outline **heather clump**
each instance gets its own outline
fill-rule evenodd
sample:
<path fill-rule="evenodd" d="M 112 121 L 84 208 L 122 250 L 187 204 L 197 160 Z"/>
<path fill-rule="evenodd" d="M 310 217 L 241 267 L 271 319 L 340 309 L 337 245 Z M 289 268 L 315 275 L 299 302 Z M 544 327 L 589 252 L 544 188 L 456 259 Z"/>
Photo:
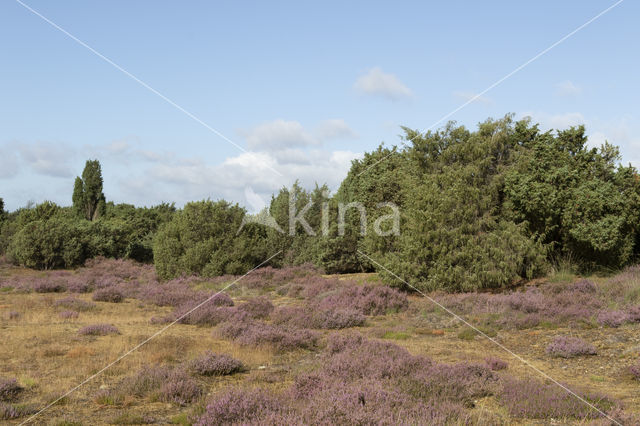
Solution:
<path fill-rule="evenodd" d="M 102 288 L 97 290 L 93 293 L 92 300 L 97 301 L 107 302 L 114 303 L 119 303 L 124 300 L 124 296 L 121 290 L 114 287 L 108 287 Z"/>
<path fill-rule="evenodd" d="M 260 321 L 243 320 L 245 321 L 227 322 L 223 323 L 219 328 L 218 332 L 222 337 L 232 339 L 243 345 L 257 346 L 266 345 L 270 346 L 282 352 L 299 349 L 312 349 L 316 347 L 319 339 L 319 335 L 312 331 L 285 326 L 268 324 Z"/>
<path fill-rule="evenodd" d="M 347 308 L 329 308 L 316 311 L 311 315 L 310 324 L 312 328 L 327 329 L 341 329 L 365 325 L 366 318 L 363 314 L 356 310 Z"/>
<path fill-rule="evenodd" d="M 202 391 L 197 382 L 183 373 L 184 372 L 173 372 L 168 378 L 166 382 L 162 384 L 160 391 L 160 399 L 163 401 L 172 403 L 183 406 L 191 403 L 198 399 L 202 395 Z"/>
<path fill-rule="evenodd" d="M 229 388 L 210 398 L 203 414 L 196 419 L 197 425 L 228 424 L 260 424 L 274 422 L 280 424 L 466 424 L 472 420 L 464 405 L 472 398 L 487 395 L 495 390 L 497 380 L 488 367 L 464 364 L 449 366 L 436 364 L 424 358 L 413 356 L 404 349 L 390 343 L 368 340 L 354 332 L 330 335 L 320 363 L 313 370 L 298 374 L 290 388 L 281 393 L 275 393 L 264 388 L 251 389 Z"/>
<path fill-rule="evenodd" d="M 270 418 L 272 419 L 283 412 L 284 406 L 282 399 L 277 395 L 264 389 L 232 389 L 217 395 L 207 402 L 204 413 L 197 417 L 194 426 L 207 426 L 233 424 L 255 424 Z"/>
<path fill-rule="evenodd" d="M 347 338 L 330 341 L 328 345 L 329 351 L 326 357 L 324 370 L 328 375 L 347 381 L 366 378 L 396 378 L 413 374 L 430 366 L 432 362 L 425 358 L 412 356 L 407 350 L 391 343 L 371 340 L 366 340 L 351 336 Z"/>
<path fill-rule="evenodd" d="M 490 369 L 493 371 L 497 371 L 506 369 L 508 367 L 508 363 L 504 361 L 501 359 L 494 357 L 489 357 L 485 358 L 485 365 Z"/>
<path fill-rule="evenodd" d="M 111 334 L 120 334 L 119 330 L 114 326 L 110 324 L 96 324 L 92 325 L 88 325 L 82 328 L 77 332 L 81 335 L 98 336 L 103 336 Z"/>
<path fill-rule="evenodd" d="M 568 358 L 586 355 L 596 355 L 596 350 L 594 346 L 576 337 L 564 336 L 557 336 L 547 347 L 546 352 L 551 355 L 564 358 Z"/>
<path fill-rule="evenodd" d="M 582 279 L 574 284 L 550 285 L 545 285 L 538 287 L 530 287 L 520 291 L 515 291 L 504 294 L 473 293 L 449 295 L 437 295 L 436 299 L 446 307 L 457 313 L 464 314 L 483 315 L 490 322 L 501 327 L 523 329 L 535 327 L 542 323 L 558 324 L 563 323 L 589 322 L 602 312 L 606 312 L 603 308 L 605 304 L 600 293 L 592 282 Z"/>
<path fill-rule="evenodd" d="M 363 344 L 365 340 L 364 336 L 358 333 L 336 333 L 329 336 L 327 340 L 326 352 L 329 354 L 333 354 L 338 353 L 345 351 L 350 348 L 358 347 Z"/>
<path fill-rule="evenodd" d="M 178 308 L 174 312 L 167 320 L 179 319 L 180 324 L 187 324 L 205 326 L 214 326 L 226 321 L 242 321 L 248 319 L 249 315 L 245 312 L 240 310 L 234 306 L 217 306 L 208 301 L 201 305 L 198 303 L 188 304 Z"/>
<path fill-rule="evenodd" d="M 136 373 L 122 380 L 116 389 L 119 392 L 138 397 L 142 397 L 153 392 L 157 392 L 162 386 L 168 380 L 172 373 L 170 368 L 163 366 L 156 366 L 149 368 L 143 368 Z"/>
<path fill-rule="evenodd" d="M 479 398 L 491 395 L 498 391 L 499 379 L 491 369 L 481 364 L 460 363 L 451 365 L 434 363 L 427 368 L 405 378 L 402 385 L 408 393 L 421 399 L 433 398 L 439 401 L 448 401 L 461 403 L 467 406 L 473 406 L 473 400 Z"/>
<path fill-rule="evenodd" d="M 267 297 L 262 296 L 253 298 L 238 306 L 239 311 L 247 313 L 251 318 L 261 319 L 268 318 L 271 313 L 274 309 L 274 306 L 271 302 Z"/>
<path fill-rule="evenodd" d="M 87 293 L 91 291 L 92 287 L 83 275 L 77 274 L 78 275 L 73 275 L 67 278 L 67 291 L 73 293 Z"/>
<path fill-rule="evenodd" d="M 208 351 L 201 356 L 195 359 L 189 363 L 189 368 L 197 374 L 205 376 L 218 376 L 229 375 L 246 370 L 244 364 L 240 361 L 234 358 L 224 354 L 215 354 L 212 352 Z"/>
<path fill-rule="evenodd" d="M 313 299 L 327 294 L 335 290 L 350 284 L 349 282 L 342 282 L 334 278 L 327 278 L 320 276 L 310 276 L 305 278 L 302 280 L 296 280 L 290 283 L 290 291 L 289 296 L 294 297 L 302 297 L 306 299 Z"/>
<path fill-rule="evenodd" d="M 64 320 L 68 320 L 77 319 L 79 316 L 79 312 L 70 310 L 66 310 L 61 312 L 57 315 L 62 319 Z"/>
<path fill-rule="evenodd" d="M 597 286 L 591 281 L 586 279 L 582 279 L 571 284 L 569 288 L 574 291 L 584 293 L 593 294 L 597 292 Z"/>
<path fill-rule="evenodd" d="M 66 283 L 60 279 L 52 279 L 49 277 L 43 277 L 45 278 L 36 279 L 32 284 L 32 288 L 34 292 L 41 293 L 56 293 L 65 292 L 67 289 Z"/>
<path fill-rule="evenodd" d="M 521 418 L 558 419 L 566 418 L 583 419 L 597 418 L 601 415 L 595 410 L 556 384 L 542 384 L 534 380 L 523 380 L 507 377 L 503 381 L 501 390 L 499 394 L 499 399 L 507 408 L 512 416 Z M 605 396 L 588 393 L 576 392 L 583 398 L 603 412 L 607 412 L 614 406 L 614 402 Z"/>
<path fill-rule="evenodd" d="M 20 386 L 15 378 L 9 379 L 0 377 L 0 401 L 14 401 L 23 390 L 25 389 L 21 386 Z"/>
<path fill-rule="evenodd" d="M 629 368 L 629 370 L 633 378 L 637 380 L 640 380 L 640 362 L 637 362 L 637 363 Z"/>
<path fill-rule="evenodd" d="M 626 323 L 629 319 L 629 315 L 625 312 L 618 310 L 614 310 L 612 311 L 603 311 L 598 314 L 597 320 L 600 325 L 616 328 Z"/>
<path fill-rule="evenodd" d="M 544 309 L 546 305 L 547 299 L 542 293 L 536 290 L 529 290 L 524 292 L 515 292 L 508 295 L 506 299 L 508 306 L 513 310 L 522 312 L 526 314 L 531 313 L 537 313 Z"/>
<path fill-rule="evenodd" d="M 640 305 L 638 305 L 632 307 L 628 309 L 627 316 L 628 316 L 628 320 L 632 322 L 640 322 Z"/>
<path fill-rule="evenodd" d="M 225 306 L 229 307 L 234 306 L 234 303 L 231 297 L 227 294 L 222 292 L 218 292 L 212 296 L 207 297 L 208 301 L 207 303 L 210 303 L 215 306 Z"/>
<path fill-rule="evenodd" d="M 81 311 L 88 311 L 96 308 L 96 304 L 74 297 L 64 297 L 66 298 L 59 299 L 54 302 L 54 306 L 65 308 L 71 310 L 83 312 Z"/>
<path fill-rule="evenodd" d="M 99 401 L 106 402 L 111 405 L 116 405 L 124 401 L 126 397 L 131 396 L 140 398 L 145 397 L 149 397 L 153 400 L 159 400 L 172 403 L 179 405 L 186 405 L 193 402 L 202 395 L 202 391 L 196 381 L 188 375 L 185 371 L 178 369 L 173 369 L 163 366 L 155 366 L 157 367 L 145 368 L 130 376 L 123 379 L 116 388 L 109 390 L 99 392 L 96 398 Z"/>
<path fill-rule="evenodd" d="M 272 270 L 273 273 L 271 279 L 272 283 L 276 286 L 282 285 L 295 279 L 311 276 L 318 276 L 323 272 L 318 267 L 310 263 L 304 263 L 304 264 L 292 266 L 288 266 L 281 268 Z"/>
<path fill-rule="evenodd" d="M 19 418 L 27 415 L 34 414 L 35 410 L 26 406 L 22 405 L 16 405 L 0 402 L 0 420 L 10 420 Z"/>
<path fill-rule="evenodd" d="M 627 411 L 626 412 L 621 405 L 617 405 L 606 413 L 609 418 L 602 417 L 589 422 L 589 426 L 593 426 L 634 425 L 640 425 L 640 414 Z M 616 421 L 614 423 L 612 419 Z"/>
<path fill-rule="evenodd" d="M 335 379 L 340 387 L 346 383 L 369 383 L 361 389 L 368 389 L 371 380 L 384 384 L 384 390 L 404 394 L 403 399 L 410 405 L 410 401 L 433 402 L 442 407 L 449 403 L 457 407 L 454 411 L 459 413 L 458 408 L 472 403 L 473 399 L 493 394 L 497 391 L 499 379 L 486 365 L 463 363 L 450 365 L 436 363 L 426 358 L 412 355 L 405 349 L 391 343 L 367 340 L 356 333 L 342 336 L 330 337 L 321 370 L 316 373 L 320 383 L 312 383 L 306 386 L 302 383 L 297 384 L 297 390 L 313 394 Z"/>
<path fill-rule="evenodd" d="M 387 425 L 404 424 L 466 424 L 470 419 L 463 406 L 459 403 L 435 399 L 418 399 L 381 381 L 368 379 L 355 382 L 342 382 L 333 380 L 328 377 L 323 377 L 321 382 L 316 383 L 317 389 L 309 396 L 303 396 L 300 404 L 296 411 L 303 424 L 351 424 L 356 425 L 383 424 Z"/>
<path fill-rule="evenodd" d="M 294 306 L 289 306 L 281 307 L 275 310 L 271 317 L 272 321 L 276 324 L 286 324 L 295 327 L 306 328 L 329 329 L 340 329 L 364 325 L 366 321 L 366 317 L 358 311 L 353 309 L 336 307 L 328 308 L 318 308 L 312 305 L 310 308 L 306 308 Z"/>
<path fill-rule="evenodd" d="M 383 315 L 391 311 L 398 311 L 406 309 L 408 305 L 408 301 L 406 295 L 394 289 L 384 286 L 374 286 L 366 285 L 362 286 L 354 285 L 345 287 L 324 297 L 319 303 L 319 307 L 340 307 L 354 309 L 366 315 Z"/>
<path fill-rule="evenodd" d="M 311 324 L 311 313 L 309 309 L 306 309 L 300 306 L 281 306 L 274 310 L 270 317 L 274 324 L 285 324 L 302 328 L 310 328 Z"/>
<path fill-rule="evenodd" d="M 92 277 L 104 277 L 111 276 L 120 280 L 124 280 L 138 278 L 144 275 L 148 275 L 153 274 L 153 267 L 150 265 L 146 265 L 134 262 L 133 260 L 107 258 L 99 256 L 86 260 L 84 267 L 78 273 L 94 276 Z"/>
<path fill-rule="evenodd" d="M 238 310 L 234 305 L 233 301 L 226 293 L 218 293 L 211 295 L 204 292 L 194 292 L 184 299 L 186 301 L 176 307 L 173 313 L 168 316 L 156 320 L 156 322 L 170 322 L 176 320 L 183 324 L 187 324 L 205 326 L 214 326 L 224 321 L 240 320 L 249 316 L 246 313 Z M 171 305 L 181 299 L 180 297 L 174 298 L 175 294 L 171 298 Z M 156 297 L 160 294 L 156 292 Z"/>
<path fill-rule="evenodd" d="M 618 286 L 630 283 L 635 284 L 635 285 L 640 284 L 640 264 L 627 266 L 623 271 L 619 273 L 614 276 L 609 280 L 613 285 Z"/>
<path fill-rule="evenodd" d="M 124 280 L 115 276 L 111 275 L 104 275 L 100 276 L 95 276 L 91 277 L 91 281 L 90 282 L 91 288 L 100 290 L 101 289 L 106 289 L 118 286 L 124 284 Z"/>
<path fill-rule="evenodd" d="M 190 302 L 201 301 L 206 300 L 207 296 L 205 292 L 198 292 L 192 289 L 189 284 L 192 283 L 193 279 L 187 278 L 179 278 L 163 283 L 154 283 L 143 288 L 138 295 L 140 299 L 158 306 L 170 306 L 177 307 Z"/>
<path fill-rule="evenodd" d="M 516 315 L 516 317 L 512 319 L 505 317 L 501 318 L 498 322 L 500 324 L 508 327 L 512 327 L 516 329 L 521 330 L 533 328 L 539 325 L 543 320 L 542 315 L 535 313 L 537 314 L 528 314 Z"/>
<path fill-rule="evenodd" d="M 244 288 L 250 289 L 267 291 L 273 289 L 277 284 L 272 280 L 277 270 L 270 266 L 265 266 L 254 271 L 237 282 L 237 285 Z M 222 282 L 227 283 L 237 279 L 233 276 L 229 275 L 230 276 L 221 276 L 213 279 L 215 282 L 222 283 Z"/>

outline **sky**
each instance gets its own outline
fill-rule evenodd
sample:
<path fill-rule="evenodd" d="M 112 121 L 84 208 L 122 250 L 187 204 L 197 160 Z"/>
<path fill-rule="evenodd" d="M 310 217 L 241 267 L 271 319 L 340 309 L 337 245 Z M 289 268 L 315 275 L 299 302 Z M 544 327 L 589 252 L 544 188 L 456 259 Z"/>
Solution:
<path fill-rule="evenodd" d="M 305 187 L 326 183 L 335 191 L 354 160 L 383 143 L 388 146 L 400 144 L 401 125 L 420 130 L 443 126 L 449 119 L 474 129 L 478 122 L 512 113 L 518 118 L 529 116 L 547 130 L 585 123 L 592 147 L 607 141 L 621 147 L 623 162 L 640 166 L 640 48 L 640 2 L 626 0 L 519 70 L 522 66 L 617 1 L 364 2 L 112 1 L 108 2 L 20 0 L 42 18 L 15 0 L 0 1 L 0 195 L 9 211 L 44 199 L 69 206 L 75 177 L 81 173 L 87 158 L 101 160 L 106 198 L 113 202 L 149 206 L 165 201 L 180 205 L 193 200 L 224 198 L 256 211 L 280 188 L 298 180 Z"/>

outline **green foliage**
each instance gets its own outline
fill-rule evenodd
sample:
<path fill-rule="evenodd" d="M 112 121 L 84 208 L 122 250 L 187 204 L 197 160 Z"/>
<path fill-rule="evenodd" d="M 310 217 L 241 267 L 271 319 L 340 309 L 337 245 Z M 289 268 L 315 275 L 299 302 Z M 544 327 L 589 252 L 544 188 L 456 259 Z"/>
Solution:
<path fill-rule="evenodd" d="M 199 274 L 209 276 L 244 273 L 266 259 L 271 253 L 267 254 L 265 229 L 253 223 L 245 227 L 240 234 L 236 237 L 245 213 L 243 208 L 224 201 L 214 202 L 207 200 L 189 203 L 158 231 L 154 241 L 154 259 L 157 273 L 161 278 L 166 279 L 182 275 Z"/>
<path fill-rule="evenodd" d="M 330 228 L 328 237 L 321 239 L 318 243 L 320 250 L 316 262 L 320 264 L 330 273 L 343 273 L 369 271 L 374 268 L 367 260 L 358 254 L 358 249 L 375 258 L 381 258 L 384 254 L 395 251 L 398 237 L 392 235 L 379 236 L 371 226 L 388 211 L 379 207 L 378 202 L 392 202 L 399 206 L 403 206 L 405 193 L 402 186 L 402 177 L 406 172 L 406 153 L 398 152 L 396 148 L 390 149 L 380 145 L 375 152 L 365 153 L 363 160 L 353 160 L 351 169 L 334 197 L 330 200 L 329 217 Z M 366 221 L 362 220 L 361 213 L 355 208 L 345 208 L 352 202 L 358 202 L 363 206 L 367 214 Z M 340 221 L 338 203 L 345 205 L 344 218 L 344 227 L 341 233 L 338 225 Z M 362 223 L 369 226 L 363 233 Z M 383 221 L 381 228 L 385 230 Z"/>
<path fill-rule="evenodd" d="M 12 261 L 21 265 L 38 269 L 69 268 L 82 265 L 86 259 L 98 256 L 133 259 L 143 262 L 148 262 L 153 260 L 152 245 L 153 236 L 159 225 L 170 220 L 175 209 L 173 205 L 162 204 L 152 208 L 135 208 L 129 205 L 114 205 L 110 203 L 104 216 L 92 222 L 77 217 L 73 208 L 62 208 L 50 202 L 45 202 L 32 208 L 25 208 L 11 214 L 2 226 L 0 234 L 0 247 L 6 251 Z"/>
<path fill-rule="evenodd" d="M 23 224 L 11 239 L 7 252 L 11 260 L 24 266 L 39 269 L 46 269 L 75 266 L 83 263 L 85 258 L 85 247 L 81 237 L 87 233 L 86 225 L 73 219 L 68 212 L 49 202 L 45 202 L 32 209 L 23 210 L 16 221 Z"/>
<path fill-rule="evenodd" d="M 401 153 L 377 151 L 354 163 L 338 194 L 342 201 L 362 201 L 371 212 L 374 203 L 390 200 L 399 205 L 402 213 L 402 231 L 399 237 L 377 237 L 373 231 L 358 237 L 356 246 L 417 287 L 425 290 L 442 289 L 453 291 L 506 287 L 524 278 L 531 278 L 546 272 L 550 259 L 572 256 L 590 267 L 619 267 L 629 262 L 637 252 L 640 188 L 635 168 L 615 165 L 619 158 L 617 149 L 607 144 L 599 149 L 587 149 L 583 127 L 556 132 L 542 133 L 527 121 L 513 122 L 511 115 L 499 120 L 487 120 L 474 132 L 451 123 L 441 130 L 422 134 L 405 128 L 405 140 L 410 143 Z M 381 268 L 380 272 L 393 284 L 399 282 Z"/>
<path fill-rule="evenodd" d="M 639 219 L 640 191 L 636 171 L 631 167 L 616 166 L 619 156 L 618 149 L 606 143 L 599 149 L 587 147 L 584 126 L 558 132 L 554 137 L 550 132 L 539 134 L 526 144 L 516 164 L 505 176 L 505 190 L 514 219 L 526 223 L 530 233 L 537 236 L 543 243 L 549 245 L 554 256 L 572 256 L 588 267 L 619 267 L 629 262 L 633 255 Z"/>
<path fill-rule="evenodd" d="M 163 203 L 149 208 L 137 208 L 132 205 L 107 203 L 104 216 L 96 223 L 96 234 L 104 243 L 97 246 L 104 246 L 102 256 L 128 258 L 143 262 L 153 262 L 153 240 L 156 232 L 161 225 L 170 221 L 176 210 L 174 204 Z"/>
<path fill-rule="evenodd" d="M 72 198 L 73 206 L 79 215 L 87 220 L 93 221 L 105 213 L 105 197 L 102 191 L 103 185 L 101 166 L 98 160 L 87 160 L 85 167 L 82 174 L 82 178 L 76 176 Z"/>
<path fill-rule="evenodd" d="M 327 185 L 320 186 L 316 185 L 313 191 L 307 191 L 296 181 L 291 188 L 282 188 L 276 196 L 272 197 L 268 213 L 276 220 L 282 232 L 273 228 L 269 228 L 266 234 L 270 247 L 282 250 L 283 256 L 274 264 L 287 265 L 298 265 L 308 262 L 319 263 L 318 260 L 321 256 L 320 250 L 320 242 L 323 238 L 322 212 L 324 207 L 328 208 L 329 192 Z M 303 220 L 294 220 L 297 215 Z"/>

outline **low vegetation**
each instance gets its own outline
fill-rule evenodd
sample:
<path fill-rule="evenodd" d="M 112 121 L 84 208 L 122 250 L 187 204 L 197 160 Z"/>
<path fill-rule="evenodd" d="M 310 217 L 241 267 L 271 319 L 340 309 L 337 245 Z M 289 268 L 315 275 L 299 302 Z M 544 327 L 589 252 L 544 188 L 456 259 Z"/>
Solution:
<path fill-rule="evenodd" d="M 3 420 L 19 422 L 167 324 L 178 319 L 177 323 L 47 411 L 54 424 L 155 423 L 210 424 L 378 424 L 419 423 L 446 424 L 500 424 L 559 421 L 565 424 L 607 424 L 601 414 L 554 383 L 546 382 L 521 362 L 426 299 L 387 287 L 369 274 L 341 278 L 321 275 L 314 267 L 261 268 L 222 293 L 218 291 L 237 277 L 184 277 L 161 283 L 150 266 L 122 260 L 98 259 L 75 271 L 34 272 L 5 265 L 0 271 L 0 284 L 7 290 L 0 293 L 0 306 L 22 314 L 16 318 L 1 316 L 7 342 L 0 350 L 3 369 L 0 385 L 0 412 Z M 637 423 L 640 415 L 633 401 L 638 389 L 638 354 L 632 350 L 638 328 L 632 314 L 639 303 L 640 269 L 633 267 L 611 277 L 572 278 L 559 282 L 541 281 L 522 290 L 504 293 L 429 294 L 443 305 L 477 324 L 480 329 L 567 386 L 598 409 L 625 425 Z M 115 290 L 124 297 L 118 304 L 92 301 L 96 292 Z M 622 325 L 597 320 L 606 312 L 626 312 L 628 317 Z M 43 294 L 35 290 L 45 281 L 55 281 L 67 290 Z M 58 322 L 50 319 L 64 312 L 77 314 Z M 458 338 L 469 329 L 470 339 Z"/>
<path fill-rule="evenodd" d="M 547 353 L 556 356 L 566 358 L 574 357 L 584 355 L 596 355 L 596 350 L 594 346 L 576 337 L 558 336 L 547 346 Z"/>

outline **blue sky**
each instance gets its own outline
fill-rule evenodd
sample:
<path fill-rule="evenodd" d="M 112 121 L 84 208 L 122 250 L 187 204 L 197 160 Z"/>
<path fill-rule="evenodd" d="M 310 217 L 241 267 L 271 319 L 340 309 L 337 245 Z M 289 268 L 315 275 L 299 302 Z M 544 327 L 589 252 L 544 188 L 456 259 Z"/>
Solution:
<path fill-rule="evenodd" d="M 160 202 L 226 198 L 255 209 L 254 192 L 267 200 L 272 192 L 298 178 L 304 186 L 325 182 L 335 189 L 349 168 L 351 160 L 383 143 L 398 144 L 401 125 L 424 129 L 608 7 L 615 1 L 463 2 L 261 2 L 73 1 L 55 2 L 28 0 L 24 2 L 240 146 L 241 150 L 144 87 L 13 0 L 0 2 L 0 192 L 9 209 L 48 199 L 68 206 L 75 176 L 81 173 L 86 158 L 97 158 L 102 162 L 106 197 L 112 201 L 148 205 Z M 627 0 L 449 118 L 470 127 L 483 120 L 513 112 L 519 117 L 530 115 L 546 129 L 584 123 L 595 146 L 606 140 L 621 146 L 624 161 L 640 166 L 640 87 L 638 55 L 640 3 Z"/>

